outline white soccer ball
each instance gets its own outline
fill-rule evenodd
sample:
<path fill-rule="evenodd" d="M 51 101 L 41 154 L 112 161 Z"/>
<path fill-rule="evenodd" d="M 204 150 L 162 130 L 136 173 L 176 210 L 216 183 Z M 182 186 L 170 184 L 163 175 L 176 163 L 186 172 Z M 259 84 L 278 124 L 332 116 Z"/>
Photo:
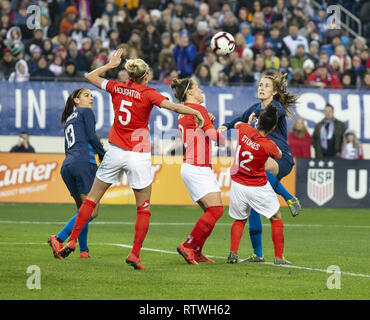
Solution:
<path fill-rule="evenodd" d="M 218 55 L 227 55 L 234 51 L 235 47 L 235 42 L 234 38 L 230 33 L 224 32 L 219 32 L 213 36 L 210 43 L 211 49 Z"/>

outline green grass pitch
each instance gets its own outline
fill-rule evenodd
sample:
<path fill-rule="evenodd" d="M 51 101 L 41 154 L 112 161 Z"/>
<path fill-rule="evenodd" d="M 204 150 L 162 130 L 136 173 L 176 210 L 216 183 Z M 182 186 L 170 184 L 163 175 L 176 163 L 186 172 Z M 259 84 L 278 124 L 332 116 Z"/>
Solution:
<path fill-rule="evenodd" d="M 188 265 L 176 252 L 176 246 L 186 238 L 201 213 L 198 207 L 152 206 L 151 225 L 140 257 L 147 271 L 134 270 L 123 262 L 132 244 L 136 211 L 134 206 L 122 206 L 104 205 L 100 206 L 99 217 L 89 225 L 89 239 L 90 259 L 80 259 L 78 249 L 65 260 L 56 260 L 46 242 L 49 235 L 57 233 L 71 216 L 75 214 L 74 205 L 14 204 L 0 204 L 0 300 L 17 299 L 111 299 L 134 300 L 213 300 L 284 299 L 370 299 L 370 218 L 368 210 L 352 209 L 306 209 L 296 218 L 291 217 L 287 209 L 283 208 L 282 213 L 285 226 L 285 257 L 294 263 L 292 267 L 278 267 L 271 264 L 273 260 L 273 248 L 270 232 L 270 222 L 263 217 L 263 244 L 266 264 L 251 264 L 243 263 L 231 265 L 225 263 L 229 250 L 230 228 L 232 221 L 225 208 L 225 213 L 216 226 L 204 249 L 205 255 L 214 256 L 215 264 Z M 41 273 L 40 290 L 27 289 L 27 268 L 31 265 L 39 266 Z M 340 267 L 340 289 L 327 289 L 327 278 L 333 275 L 325 272 L 331 264 Z M 247 227 L 240 245 L 239 258 L 245 258 L 252 252 Z"/>

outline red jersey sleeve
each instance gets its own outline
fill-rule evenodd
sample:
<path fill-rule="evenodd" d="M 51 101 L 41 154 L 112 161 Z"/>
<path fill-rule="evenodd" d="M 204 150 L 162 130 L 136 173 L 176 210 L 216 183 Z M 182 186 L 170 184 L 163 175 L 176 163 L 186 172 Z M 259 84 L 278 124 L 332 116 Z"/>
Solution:
<path fill-rule="evenodd" d="M 149 101 L 151 105 L 155 105 L 159 107 L 160 107 L 161 102 L 168 98 L 166 97 L 158 92 L 158 91 L 152 88 L 149 88 L 151 89 L 145 91 L 145 94 Z"/>
<path fill-rule="evenodd" d="M 280 151 L 276 144 L 271 140 L 269 138 L 264 145 L 265 152 L 271 157 L 275 159 L 279 157 Z"/>
<path fill-rule="evenodd" d="M 106 91 L 111 94 L 114 92 L 115 85 L 116 86 L 119 82 L 120 81 L 107 80 L 102 83 L 102 89 Z"/>

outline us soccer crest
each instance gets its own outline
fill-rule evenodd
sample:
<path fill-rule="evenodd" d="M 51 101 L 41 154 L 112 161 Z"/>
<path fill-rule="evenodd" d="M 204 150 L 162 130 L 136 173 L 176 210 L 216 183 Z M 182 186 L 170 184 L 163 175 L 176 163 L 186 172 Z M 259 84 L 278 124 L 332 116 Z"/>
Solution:
<path fill-rule="evenodd" d="M 333 167 L 335 162 L 331 161 L 320 161 L 316 162 L 312 160 L 309 163 L 309 167 L 307 175 L 307 194 L 310 199 L 318 205 L 321 206 L 323 205 L 333 198 L 334 194 L 334 188 L 335 172 Z"/>

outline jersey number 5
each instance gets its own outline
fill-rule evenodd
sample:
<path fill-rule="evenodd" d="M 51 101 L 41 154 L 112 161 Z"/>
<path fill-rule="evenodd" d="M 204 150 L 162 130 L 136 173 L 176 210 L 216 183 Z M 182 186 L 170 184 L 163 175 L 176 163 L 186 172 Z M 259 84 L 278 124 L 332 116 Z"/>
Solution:
<path fill-rule="evenodd" d="M 118 119 L 122 125 L 126 125 L 130 122 L 131 118 L 131 112 L 124 106 L 130 107 L 132 106 L 132 102 L 124 100 L 122 100 L 121 103 L 119 111 L 126 113 L 126 120 L 123 120 L 123 118 L 120 114 L 118 117 Z"/>
<path fill-rule="evenodd" d="M 240 164 L 238 165 L 245 170 L 247 171 L 251 171 L 251 169 L 245 165 L 247 163 L 253 160 L 253 156 L 251 152 L 249 151 L 245 151 L 241 153 L 241 157 L 244 158 L 247 156 L 248 156 L 248 159 L 243 160 L 239 162 L 239 154 L 241 146 L 239 145 L 236 153 L 237 157 L 238 157 L 236 162 Z"/>

